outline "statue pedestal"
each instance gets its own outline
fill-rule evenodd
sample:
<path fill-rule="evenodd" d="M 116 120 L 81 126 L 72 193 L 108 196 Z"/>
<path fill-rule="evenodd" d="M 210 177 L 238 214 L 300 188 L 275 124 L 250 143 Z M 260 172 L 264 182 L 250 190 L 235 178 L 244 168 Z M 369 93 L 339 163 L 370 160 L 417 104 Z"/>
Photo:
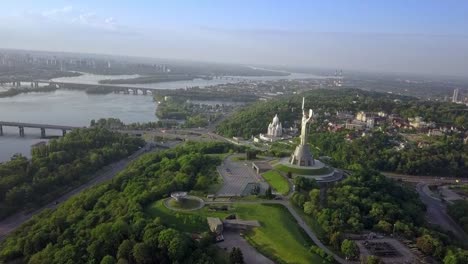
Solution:
<path fill-rule="evenodd" d="M 291 157 L 290 163 L 293 165 L 299 166 L 310 167 L 315 165 L 315 161 L 314 161 L 312 153 L 311 154 L 310 148 L 308 144 L 301 144 L 296 147 L 296 148 L 294 152 Z"/>

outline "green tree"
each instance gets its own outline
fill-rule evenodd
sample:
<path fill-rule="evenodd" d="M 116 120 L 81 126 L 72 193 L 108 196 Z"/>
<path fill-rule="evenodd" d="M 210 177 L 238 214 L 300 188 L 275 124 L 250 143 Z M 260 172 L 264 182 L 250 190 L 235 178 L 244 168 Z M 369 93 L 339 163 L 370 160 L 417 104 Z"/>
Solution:
<path fill-rule="evenodd" d="M 393 228 L 392 224 L 384 220 L 381 220 L 377 223 L 376 228 L 379 230 L 387 234 L 388 234 L 392 233 L 393 229 Z"/>
<path fill-rule="evenodd" d="M 371 255 L 366 258 L 364 263 L 367 264 L 381 264 L 383 263 L 380 258 L 379 258 L 376 256 Z"/>
<path fill-rule="evenodd" d="M 442 245 L 441 245 L 440 241 L 434 238 L 430 235 L 426 234 L 416 239 L 416 245 L 424 254 L 436 256 L 441 253 L 441 249 Z"/>
<path fill-rule="evenodd" d="M 134 245 L 133 250 L 133 257 L 138 264 L 143 264 L 152 263 L 152 259 L 150 249 L 145 243 L 138 243 Z"/>
<path fill-rule="evenodd" d="M 188 255 L 189 248 L 189 244 L 186 238 L 180 234 L 179 235 L 173 238 L 172 239 L 168 247 L 168 251 L 170 258 L 174 261 L 182 260 L 187 253 Z"/>
<path fill-rule="evenodd" d="M 132 254 L 133 244 L 129 239 L 122 241 L 123 242 L 119 245 L 117 253 L 117 259 L 124 259 L 128 260 Z"/>
<path fill-rule="evenodd" d="M 333 232 L 330 236 L 329 240 L 330 244 L 331 245 L 332 245 L 334 249 L 339 249 L 342 242 L 342 236 L 340 232 Z"/>
<path fill-rule="evenodd" d="M 115 258 L 109 255 L 105 255 L 107 256 L 103 257 L 100 263 L 101 264 L 114 264 L 116 263 Z"/>
<path fill-rule="evenodd" d="M 468 263 L 468 250 L 461 249 L 457 248 L 449 248 L 443 260 L 443 263 L 446 264 L 461 264 Z"/>
<path fill-rule="evenodd" d="M 243 254 L 240 248 L 234 247 L 233 248 L 230 253 L 229 258 L 229 263 L 234 264 L 242 264 L 246 263 L 244 261 Z"/>
<path fill-rule="evenodd" d="M 304 212 L 309 215 L 314 215 L 317 210 L 317 209 L 314 203 L 310 201 L 303 203 Z"/>
<path fill-rule="evenodd" d="M 343 241 L 341 245 L 341 251 L 347 258 L 352 259 L 356 259 L 359 255 L 359 249 L 357 245 L 354 241 L 346 239 Z"/>

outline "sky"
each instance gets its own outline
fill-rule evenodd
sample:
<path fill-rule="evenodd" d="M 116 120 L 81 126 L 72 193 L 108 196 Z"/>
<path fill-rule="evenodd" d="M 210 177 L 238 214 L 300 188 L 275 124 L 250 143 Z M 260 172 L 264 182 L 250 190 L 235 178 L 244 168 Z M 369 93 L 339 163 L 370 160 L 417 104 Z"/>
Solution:
<path fill-rule="evenodd" d="M 1 15 L 0 20 L 0 48 L 29 49 L 38 50 L 96 53 L 137 56 L 171 59 L 235 63 L 253 65 L 280 65 L 380 72 L 399 72 L 462 76 L 468 76 L 468 1 L 458 0 L 394 0 L 390 1 L 376 0 L 362 1 L 346 0 L 341 1 L 255 0 L 191 0 L 135 0 L 131 1 L 111 0 L 84 0 L 76 1 L 54 0 L 2 0 L 0 4 Z"/>

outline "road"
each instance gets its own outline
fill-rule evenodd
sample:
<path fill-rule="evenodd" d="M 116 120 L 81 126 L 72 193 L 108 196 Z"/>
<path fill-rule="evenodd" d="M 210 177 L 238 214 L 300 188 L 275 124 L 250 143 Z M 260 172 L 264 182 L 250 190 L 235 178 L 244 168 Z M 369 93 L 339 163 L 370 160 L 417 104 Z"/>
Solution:
<path fill-rule="evenodd" d="M 0 242 L 4 240 L 8 235 L 21 225 L 30 219 L 35 215 L 41 212 L 46 209 L 54 209 L 61 203 L 65 201 L 71 197 L 87 189 L 112 178 L 119 172 L 125 168 L 129 163 L 139 157 L 139 156 L 152 150 L 148 145 L 133 153 L 132 155 L 117 162 L 109 165 L 105 167 L 96 173 L 96 177 L 94 177 L 89 181 L 58 198 L 54 201 L 34 211 L 26 213 L 22 212 L 17 213 L 1 221 L 0 222 Z"/>
<path fill-rule="evenodd" d="M 421 176 L 409 175 L 394 173 L 385 172 L 381 172 L 384 176 L 398 180 L 401 180 L 407 182 L 419 183 L 436 184 L 459 184 L 468 183 L 468 179 L 466 178 L 447 177 L 433 176 Z"/>
<path fill-rule="evenodd" d="M 306 233 L 316 245 L 322 249 L 328 254 L 334 257 L 334 258 L 338 263 L 345 264 L 353 263 L 355 262 L 348 261 L 339 256 L 327 248 L 314 233 L 310 228 L 303 220 L 300 215 L 296 212 L 292 206 L 289 201 L 281 200 L 268 200 L 264 201 L 208 201 L 204 204 L 231 204 L 235 203 L 258 204 L 280 204 L 287 208 L 288 210 L 295 219 L 300 227 L 302 227 Z"/>
<path fill-rule="evenodd" d="M 428 188 L 427 184 L 423 183 L 417 183 L 416 189 L 419 195 L 422 202 L 426 205 L 427 209 L 426 215 L 427 219 L 430 223 L 439 225 L 444 229 L 451 232 L 461 241 L 468 241 L 468 236 L 463 230 L 446 212 L 446 206 L 440 199 L 432 197 Z"/>

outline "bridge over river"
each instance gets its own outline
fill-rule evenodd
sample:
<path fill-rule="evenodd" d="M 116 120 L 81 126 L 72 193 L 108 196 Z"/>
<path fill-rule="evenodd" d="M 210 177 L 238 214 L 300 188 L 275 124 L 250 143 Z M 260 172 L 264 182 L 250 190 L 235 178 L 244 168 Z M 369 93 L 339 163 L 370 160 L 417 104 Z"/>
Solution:
<path fill-rule="evenodd" d="M 33 89 L 35 88 L 39 88 L 41 84 L 44 85 L 48 85 L 57 88 L 80 90 L 88 91 L 92 93 L 108 93 L 110 92 L 128 94 L 132 94 L 136 95 L 140 93 L 144 95 L 152 94 L 152 92 L 156 88 L 150 88 L 131 86 L 118 85 L 106 84 L 87 84 L 83 83 L 61 82 L 46 80 L 19 81 L 18 81 L 0 80 L 0 85 L 8 84 L 12 87 L 16 89 L 29 88 Z"/>
<path fill-rule="evenodd" d="M 17 80 L 10 78 L 6 78 L 0 79 L 0 85 L 3 85 L 7 84 L 16 89 L 27 88 L 32 88 L 30 89 L 38 88 L 42 85 L 47 85 L 52 86 L 56 88 L 73 89 L 78 90 L 83 90 L 87 91 L 91 93 L 111 93 L 109 92 L 128 94 L 135 94 L 133 95 L 141 94 L 145 95 L 152 94 L 154 90 L 158 90 L 158 88 L 147 87 L 143 87 L 145 84 L 132 84 L 128 85 L 122 84 L 96 84 L 84 83 L 64 82 L 60 82 L 49 80 L 36 80 L 32 79 L 28 80 Z M 237 77 L 233 76 L 212 76 L 211 78 L 215 80 L 223 80 L 237 82 L 252 82 L 252 80 Z"/>
<path fill-rule="evenodd" d="M 14 127 L 18 127 L 19 131 L 19 135 L 22 137 L 25 135 L 24 128 L 39 128 L 41 131 L 41 137 L 44 138 L 46 137 L 46 129 L 57 130 L 61 130 L 63 135 L 65 135 L 67 131 L 71 131 L 71 130 L 79 128 L 80 127 L 70 126 L 58 125 L 44 124 L 24 123 L 20 122 L 16 122 L 0 121 L 0 136 L 3 136 L 3 127 L 5 126 Z"/>

